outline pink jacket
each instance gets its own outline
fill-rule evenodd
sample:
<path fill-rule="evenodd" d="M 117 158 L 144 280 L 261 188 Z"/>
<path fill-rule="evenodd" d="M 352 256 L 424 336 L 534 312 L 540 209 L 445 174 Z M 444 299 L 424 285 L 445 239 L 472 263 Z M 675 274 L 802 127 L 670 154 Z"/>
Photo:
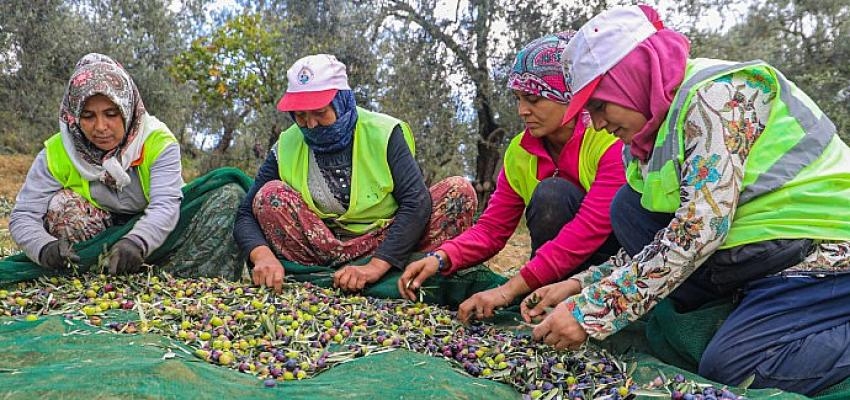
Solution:
<path fill-rule="evenodd" d="M 585 197 L 576 216 L 564 226 L 556 237 L 540 247 L 533 258 L 522 267 L 520 273 L 525 282 L 532 290 L 567 278 L 605 242 L 612 231 L 609 214 L 610 204 L 617 190 L 626 183 L 622 159 L 622 142 L 618 141 L 607 150 L 600 160 L 595 180 Z M 523 199 L 510 187 L 503 168 L 499 175 L 495 190 L 490 199 L 486 209 L 474 226 L 457 237 L 442 244 L 439 248 L 447 254 L 452 266 L 442 273 L 448 275 L 491 258 L 502 249 L 516 228 L 525 210 Z M 581 188 L 578 176 L 578 156 L 586 126 L 585 122 L 578 122 L 572 137 L 563 148 L 557 163 L 558 176 Z M 554 175 L 556 165 L 545 149 L 541 140 L 526 134 L 519 143 L 526 151 L 538 157 L 537 177 L 541 180 Z"/>

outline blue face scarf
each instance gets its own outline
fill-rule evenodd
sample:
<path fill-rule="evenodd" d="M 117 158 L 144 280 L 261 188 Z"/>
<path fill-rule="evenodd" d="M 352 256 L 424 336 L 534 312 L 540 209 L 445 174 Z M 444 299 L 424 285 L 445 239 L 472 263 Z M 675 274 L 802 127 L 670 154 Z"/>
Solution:
<path fill-rule="evenodd" d="M 308 146 L 316 153 L 329 153 L 338 151 L 348 147 L 352 140 L 357 119 L 356 105 L 354 96 L 352 90 L 339 90 L 332 100 L 331 104 L 335 111 L 338 119 L 330 126 L 318 126 L 314 128 L 299 127 Z M 290 112 L 290 116 L 295 120 L 294 113 Z"/>

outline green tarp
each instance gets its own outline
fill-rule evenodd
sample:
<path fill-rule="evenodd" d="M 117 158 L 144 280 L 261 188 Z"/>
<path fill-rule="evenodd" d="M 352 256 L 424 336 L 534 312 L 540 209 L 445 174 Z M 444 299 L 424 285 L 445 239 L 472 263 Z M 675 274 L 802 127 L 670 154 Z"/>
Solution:
<path fill-rule="evenodd" d="M 113 398 L 136 399 L 144 398 L 227 399 L 243 398 L 258 399 L 286 398 L 295 399 L 395 398 L 426 399 L 473 399 L 480 398 L 499 399 L 518 398 L 518 394 L 509 386 L 484 379 L 477 379 L 458 373 L 445 360 L 401 350 L 361 358 L 335 367 L 311 379 L 282 382 L 274 388 L 266 388 L 261 381 L 250 375 L 204 362 L 178 349 L 177 345 L 164 337 L 156 335 L 97 334 L 94 329 L 78 321 L 70 326 L 59 317 L 48 317 L 32 322 L 0 322 L 0 396 L 4 399 L 98 399 Z M 176 356 L 167 357 L 169 347 Z"/>
<path fill-rule="evenodd" d="M 455 370 L 448 361 L 402 350 L 361 358 L 335 367 L 311 379 L 285 382 L 273 388 L 266 388 L 252 376 L 203 362 L 177 349 L 179 345 L 162 336 L 95 333 L 95 328 L 53 315 L 31 322 L 0 318 L 0 398 L 273 398 L 486 398 L 512 398 L 520 395 L 507 385 L 470 377 Z M 637 383 L 646 384 L 660 374 L 671 377 L 679 372 L 696 381 L 710 383 L 692 373 L 703 349 L 731 307 L 729 303 L 719 302 L 687 314 L 678 314 L 668 302 L 662 302 L 651 314 L 601 344 L 618 354 L 623 361 L 637 363 L 633 375 Z M 506 279 L 480 266 L 448 278 L 435 277 L 425 283 L 424 301 L 455 306 L 473 293 L 500 285 Z M 221 169 L 194 181 L 185 187 L 180 223 L 172 236 L 178 237 L 211 191 L 227 183 L 236 183 L 246 189 L 252 181 L 236 169 Z M 0 286 L 33 279 L 44 273 L 21 254 L 0 261 Z M 84 266 L 94 265 L 102 251 L 130 229 L 130 225 L 111 228 L 93 239 L 75 246 Z M 328 286 L 332 280 L 333 269 L 285 262 L 288 278 Z M 400 272 L 395 271 L 365 291 L 368 296 L 398 298 L 396 283 Z M 748 390 L 746 396 L 753 399 L 798 399 L 806 397 L 774 390 Z M 850 398 L 850 384 L 844 382 L 824 392 L 820 398 L 828 400 Z M 515 327 L 518 317 L 516 305 L 500 312 L 498 322 Z M 170 240 L 152 255 L 152 260 L 165 259 L 174 242 Z M 111 311 L 110 318 L 135 318 L 130 312 Z M 177 357 L 166 357 L 168 348 L 172 348 Z"/>
<path fill-rule="evenodd" d="M 192 350 L 163 336 L 150 334 L 118 334 L 101 331 L 82 322 L 65 320 L 60 316 L 48 316 L 32 322 L 0 318 L 0 390 L 0 399 L 54 398 L 234 398 L 238 397 L 259 398 L 321 399 L 358 398 L 465 399 L 496 399 L 519 398 L 520 394 L 507 385 L 460 373 L 447 360 L 402 350 L 367 356 L 334 367 L 311 379 L 281 382 L 274 388 L 264 387 L 263 382 L 250 375 L 202 361 L 191 354 Z M 632 375 L 636 382 L 647 383 L 661 374 L 669 378 L 679 373 L 696 382 L 708 382 L 696 375 L 663 362 L 645 353 L 635 352 L 633 347 L 621 358 L 629 364 L 637 364 Z M 750 390 L 745 393 L 750 399 L 803 399 L 807 397 L 775 390 Z M 108 312 L 105 321 L 136 319 L 136 313 L 114 310 Z M 630 340 L 639 342 L 643 333 L 634 328 L 619 334 L 629 336 L 621 345 Z M 507 310 L 501 314 L 502 323 L 510 324 L 516 315 Z M 844 390 L 823 398 L 828 399 L 847 398 Z"/>

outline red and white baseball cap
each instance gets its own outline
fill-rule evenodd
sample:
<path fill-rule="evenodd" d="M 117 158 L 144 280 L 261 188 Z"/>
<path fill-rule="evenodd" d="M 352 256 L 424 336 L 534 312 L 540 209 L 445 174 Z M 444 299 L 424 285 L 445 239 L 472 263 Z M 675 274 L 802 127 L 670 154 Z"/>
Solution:
<path fill-rule="evenodd" d="M 287 71 L 288 85 L 286 92 L 277 104 L 277 109 L 281 111 L 306 111 L 319 109 L 329 104 L 339 90 L 351 90 L 347 81 L 346 66 L 337 60 L 335 56 L 327 54 L 317 54 L 304 57 L 296 61 Z"/>
<path fill-rule="evenodd" d="M 660 21 L 655 24 L 651 22 L 641 8 L 635 5 L 610 9 L 595 16 L 583 25 L 566 46 L 561 58 L 565 80 L 573 89 L 573 97 L 562 120 L 562 125 L 575 118 L 585 106 L 604 74 L 624 58 L 642 42 L 664 27 Z"/>

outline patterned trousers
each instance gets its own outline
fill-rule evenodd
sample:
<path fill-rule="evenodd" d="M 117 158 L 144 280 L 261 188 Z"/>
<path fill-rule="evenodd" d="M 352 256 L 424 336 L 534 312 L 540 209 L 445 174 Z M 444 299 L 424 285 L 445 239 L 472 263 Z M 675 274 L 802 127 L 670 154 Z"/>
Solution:
<path fill-rule="evenodd" d="M 245 191 L 238 185 L 231 183 L 212 190 L 190 221 L 184 221 L 182 215 L 179 224 L 189 224 L 180 235 L 170 235 L 165 242 L 173 245 L 173 250 L 157 261 L 158 268 L 180 277 L 223 277 L 233 280 L 241 279 L 244 270 L 244 259 L 233 239 L 232 231 L 237 208 L 245 195 Z M 73 243 L 83 242 L 94 237 L 112 225 L 125 223 L 127 221 L 115 221 L 116 217 L 109 212 L 96 207 L 79 195 L 69 190 L 63 190 L 56 193 L 49 203 L 47 212 L 44 219 L 47 232 L 58 238 L 66 238 Z"/>
<path fill-rule="evenodd" d="M 254 197 L 253 210 L 271 248 L 279 255 L 288 260 L 307 265 L 341 266 L 351 261 L 371 254 L 385 238 L 389 225 L 347 240 L 337 238 L 332 231 L 306 204 L 299 193 L 283 182 L 278 180 L 266 183 Z M 429 190 L 433 207 L 427 229 L 417 247 L 417 251 L 427 252 L 437 247 L 443 242 L 456 236 L 471 226 L 477 206 L 477 198 L 473 186 L 462 177 L 449 177 L 433 185 Z"/>

